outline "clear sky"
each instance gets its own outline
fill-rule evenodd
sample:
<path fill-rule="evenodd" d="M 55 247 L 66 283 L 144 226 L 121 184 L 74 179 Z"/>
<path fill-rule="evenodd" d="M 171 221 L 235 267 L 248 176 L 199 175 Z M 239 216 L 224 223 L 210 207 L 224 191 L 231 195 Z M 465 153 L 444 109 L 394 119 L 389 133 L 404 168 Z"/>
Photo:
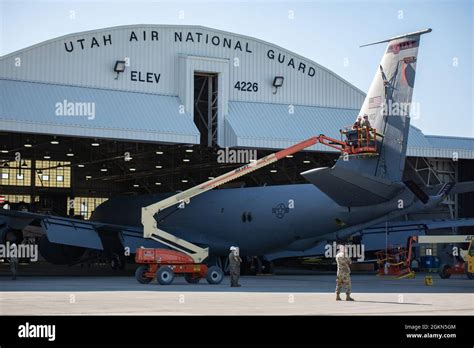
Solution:
<path fill-rule="evenodd" d="M 472 0 L 348 1 L 179 1 L 110 1 L 62 1 L 0 0 L 0 56 L 31 45 L 66 34 L 106 27 L 129 24 L 196 24 L 255 37 L 281 46 L 304 56 L 330 69 L 365 92 L 367 91 L 385 48 L 384 44 L 362 48 L 358 45 L 425 28 L 431 27 L 433 32 L 423 36 L 418 61 L 414 100 L 420 103 L 420 117 L 411 121 L 426 134 L 474 137 L 474 103 L 473 98 L 474 62 L 473 52 L 474 24 L 474 6 Z"/>

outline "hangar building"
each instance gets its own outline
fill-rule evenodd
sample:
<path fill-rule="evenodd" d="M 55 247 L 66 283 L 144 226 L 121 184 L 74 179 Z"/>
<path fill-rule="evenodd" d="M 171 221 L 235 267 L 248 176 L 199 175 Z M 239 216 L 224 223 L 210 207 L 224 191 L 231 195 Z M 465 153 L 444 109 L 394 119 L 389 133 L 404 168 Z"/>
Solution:
<path fill-rule="evenodd" d="M 113 195 L 176 191 L 188 188 L 237 166 L 238 158 L 229 156 L 219 161 L 223 148 L 257 150 L 259 157 L 318 134 L 339 137 L 339 129 L 354 122 L 366 94 L 336 74 L 313 61 L 270 43 L 258 39 L 199 26 L 131 25 L 96 30 L 63 36 L 0 57 L 0 198 L 14 207 L 22 204 L 35 211 L 88 218 L 97 205 Z M 443 136 L 429 136 L 412 126 L 410 130 L 406 176 L 428 187 L 441 182 L 474 180 L 474 139 Z M 339 154 L 318 145 L 231 185 L 270 185 L 305 182 L 299 173 L 314 167 L 331 165 Z M 455 217 L 474 216 L 474 196 L 464 194 L 446 201 L 446 209 L 439 212 L 438 217 Z"/>

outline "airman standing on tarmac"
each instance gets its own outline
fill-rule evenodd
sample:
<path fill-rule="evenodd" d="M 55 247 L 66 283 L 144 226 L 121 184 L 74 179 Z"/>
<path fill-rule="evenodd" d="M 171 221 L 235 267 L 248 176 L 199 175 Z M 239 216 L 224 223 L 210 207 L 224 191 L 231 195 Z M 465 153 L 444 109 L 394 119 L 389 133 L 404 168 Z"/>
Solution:
<path fill-rule="evenodd" d="M 10 260 L 10 267 L 12 275 L 12 280 L 16 280 L 17 276 L 18 268 L 18 264 L 19 262 L 17 257 L 15 256 L 11 256 L 9 262 Z"/>
<path fill-rule="evenodd" d="M 19 261 L 17 253 L 18 253 L 18 249 L 17 246 L 18 246 L 16 237 L 15 237 L 11 239 L 10 246 L 15 246 L 16 250 L 16 252 L 12 255 L 10 256 L 9 260 L 10 268 L 12 275 L 12 280 L 16 280 L 18 271 L 18 267 Z"/>
<path fill-rule="evenodd" d="M 351 284 L 350 271 L 351 273 L 350 267 L 351 261 L 349 257 L 347 257 L 345 247 L 344 245 L 339 245 L 338 250 L 339 250 L 336 256 L 337 269 L 336 290 L 336 300 L 341 301 L 340 294 L 341 291 L 344 287 L 346 291 L 346 301 L 354 301 L 354 299 L 350 297 L 351 291 Z"/>
<path fill-rule="evenodd" d="M 230 250 L 229 258 L 230 272 L 230 279 L 231 283 L 230 286 L 233 287 L 240 287 L 239 281 L 240 273 L 240 265 L 242 261 L 242 260 L 239 255 L 239 248 L 231 245 Z"/>

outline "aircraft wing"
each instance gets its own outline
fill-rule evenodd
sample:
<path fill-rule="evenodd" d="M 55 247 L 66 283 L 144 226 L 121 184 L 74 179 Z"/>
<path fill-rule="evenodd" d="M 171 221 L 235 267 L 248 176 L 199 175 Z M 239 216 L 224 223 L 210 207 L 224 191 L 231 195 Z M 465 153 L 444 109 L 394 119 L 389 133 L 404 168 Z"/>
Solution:
<path fill-rule="evenodd" d="M 467 182 L 462 182 L 456 183 L 454 187 L 451 189 L 450 193 L 453 194 L 457 194 L 470 192 L 474 192 L 474 181 L 465 181 Z"/>
<path fill-rule="evenodd" d="M 409 230 L 414 231 L 430 230 L 448 228 L 461 227 L 474 226 L 474 218 L 443 219 L 435 219 L 399 221 L 391 221 L 386 224 L 381 224 L 364 229 L 363 233 L 384 233 L 387 229 L 390 233 L 392 232 L 405 231 Z"/>
<path fill-rule="evenodd" d="M 426 230 L 431 230 L 457 227 L 474 226 L 474 218 L 447 219 L 431 219 L 400 221 L 390 221 L 365 228 L 360 231 L 361 241 L 365 246 L 365 251 L 371 251 L 384 249 L 387 241 L 393 245 L 404 245 L 408 237 L 414 235 L 425 235 Z M 279 251 L 265 255 L 268 260 L 273 260 L 291 257 L 300 257 L 322 255 L 325 253 L 327 243 L 332 243 L 335 237 L 324 240 L 315 240 L 309 243 L 305 250 L 300 250 L 292 249 Z M 384 237 L 386 232 L 388 237 Z"/>
<path fill-rule="evenodd" d="M 110 236 L 117 237 L 124 247 L 129 247 L 132 254 L 135 249 L 141 246 L 148 247 L 163 247 L 162 245 L 152 240 L 143 239 L 143 229 L 139 227 L 116 225 L 92 221 L 82 220 L 35 213 L 0 209 L 0 236 L 3 241 L 3 234 L 10 229 L 21 230 L 31 225 L 35 226 L 40 228 L 43 234 L 45 234 L 50 242 L 60 244 L 82 247 L 90 249 L 103 250 L 110 238 Z"/>

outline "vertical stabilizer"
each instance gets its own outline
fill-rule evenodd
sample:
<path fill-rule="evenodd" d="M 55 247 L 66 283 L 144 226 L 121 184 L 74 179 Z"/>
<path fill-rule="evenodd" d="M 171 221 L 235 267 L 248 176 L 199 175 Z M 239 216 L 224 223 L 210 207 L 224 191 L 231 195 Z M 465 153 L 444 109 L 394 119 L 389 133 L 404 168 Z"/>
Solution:
<path fill-rule="evenodd" d="M 362 174 L 371 175 L 397 182 L 401 181 L 405 162 L 408 134 L 410 122 L 409 116 L 410 112 L 414 85 L 418 51 L 420 43 L 420 35 L 431 32 L 431 28 L 399 36 L 390 39 L 377 42 L 372 44 L 388 42 L 388 46 L 377 69 L 373 80 L 361 109 L 359 115 L 368 115 L 372 127 L 376 129 L 378 133 L 382 135 L 378 140 L 379 156 L 375 157 L 351 157 L 347 162 L 340 158 L 335 166 L 343 167 Z"/>

